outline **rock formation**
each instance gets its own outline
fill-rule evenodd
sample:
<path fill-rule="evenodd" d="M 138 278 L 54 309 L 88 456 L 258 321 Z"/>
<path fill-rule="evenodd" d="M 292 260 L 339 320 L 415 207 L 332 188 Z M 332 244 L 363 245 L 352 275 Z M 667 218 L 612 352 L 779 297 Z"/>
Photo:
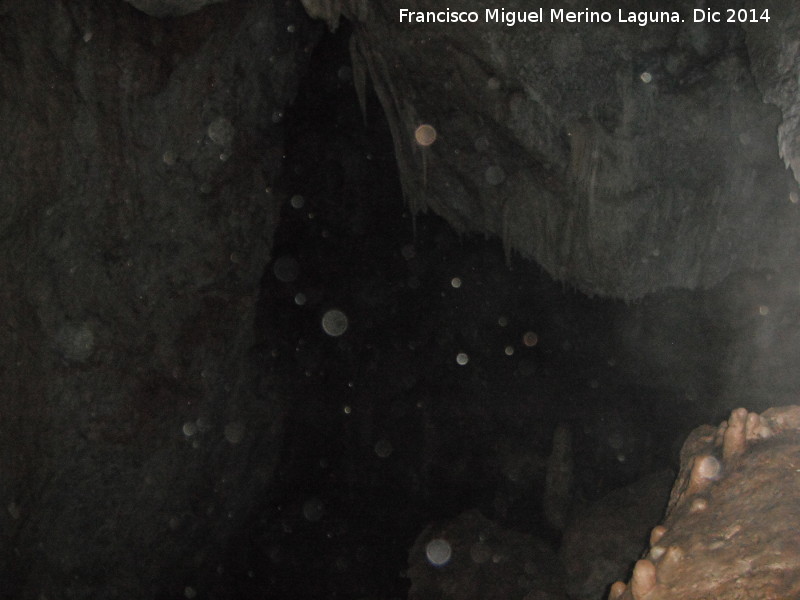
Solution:
<path fill-rule="evenodd" d="M 800 597 L 800 542 L 796 533 L 800 524 L 800 406 L 772 408 L 760 415 L 740 408 L 733 411 L 729 419 L 716 428 L 706 426 L 696 429 L 684 445 L 681 455 L 681 470 L 673 488 L 664 523 L 653 528 L 650 537 L 650 551 L 636 563 L 630 583 L 616 582 L 611 589 L 608 600 L 700 600 L 708 598 L 723 598 L 737 600 L 787 600 Z"/>

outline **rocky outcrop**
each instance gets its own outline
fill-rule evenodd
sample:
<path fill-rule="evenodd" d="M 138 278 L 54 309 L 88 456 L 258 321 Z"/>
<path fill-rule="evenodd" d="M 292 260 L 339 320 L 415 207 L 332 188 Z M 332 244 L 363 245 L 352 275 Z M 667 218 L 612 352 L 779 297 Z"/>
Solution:
<path fill-rule="evenodd" d="M 794 128 L 791 87 L 798 76 L 792 57 L 797 28 L 775 23 L 792 11 L 752 27 L 753 43 L 749 45 L 737 24 L 661 23 L 640 27 L 617 23 L 597 24 L 553 22 L 548 14 L 563 3 L 542 2 L 546 22 L 509 25 L 479 11 L 476 23 L 423 23 L 400 21 L 400 9 L 426 11 L 431 3 L 393 0 L 379 4 L 356 1 L 305 0 L 310 13 L 334 26 L 342 15 L 355 21 L 352 49 L 354 70 L 356 86 L 374 85 L 390 123 L 405 196 L 412 211 L 432 209 L 461 231 L 476 231 L 500 237 L 508 250 L 536 260 L 555 278 L 572 283 L 587 292 L 631 299 L 669 287 L 697 288 L 714 285 L 733 272 L 746 268 L 781 269 L 793 264 L 800 225 L 789 197 L 797 199 L 797 182 L 785 175 L 778 148 L 790 164 Z M 761 91 L 754 78 L 758 65 L 775 63 L 779 57 L 781 83 L 771 79 Z M 676 1 L 670 9 L 691 16 L 694 3 Z M 519 0 L 503 6 L 508 13 L 529 8 Z M 776 26 L 784 33 L 781 41 L 765 41 Z M 414 134 L 421 125 L 434 134 L 421 141 Z M 621 2 L 618 8 L 636 10 L 635 2 Z"/>
<path fill-rule="evenodd" d="M 778 4 L 770 8 L 771 27 L 763 27 L 764 23 L 745 23 L 749 53 L 753 67 L 752 71 L 765 100 L 781 109 L 782 120 L 778 130 L 778 142 L 780 153 L 787 167 L 791 169 L 796 180 L 800 181 L 800 103 L 797 98 L 800 87 L 798 80 L 798 58 L 800 58 L 800 15 L 789 5 Z M 764 8 L 749 2 L 750 10 L 763 12 Z"/>
<path fill-rule="evenodd" d="M 699 600 L 707 598 L 728 598 L 736 600 L 781 600 L 800 597 L 800 544 L 796 534 L 800 521 L 800 481 L 797 476 L 800 459 L 800 407 L 790 406 L 770 409 L 760 415 L 741 409 L 733 411 L 729 419 L 716 428 L 705 426 L 695 430 L 684 445 L 681 458 L 681 471 L 673 488 L 665 520 L 651 531 L 649 553 L 637 562 L 629 586 L 619 581 L 611 587 L 609 600 Z"/>
<path fill-rule="evenodd" d="M 795 533 L 800 525 L 800 485 L 796 477 L 800 456 L 800 406 L 772 408 L 759 415 L 740 408 L 718 427 L 702 426 L 692 432 L 681 450 L 681 471 L 668 494 L 672 474 L 666 470 L 612 493 L 574 517 L 564 535 L 559 554 L 561 567 L 540 540 L 504 529 L 472 510 L 447 523 L 430 526 L 419 536 L 409 557 L 412 600 L 439 597 L 458 599 L 519 596 L 535 598 L 560 598 L 562 581 L 569 598 L 597 599 L 608 587 L 611 576 L 625 572 L 641 553 L 649 533 L 649 550 L 636 562 L 630 584 L 616 581 L 610 589 L 609 600 L 701 600 L 709 598 L 730 598 L 736 600 L 786 600 L 800 596 L 800 544 Z M 666 506 L 666 515 L 661 524 L 654 527 Z M 542 582 L 559 583 L 555 588 Z"/>

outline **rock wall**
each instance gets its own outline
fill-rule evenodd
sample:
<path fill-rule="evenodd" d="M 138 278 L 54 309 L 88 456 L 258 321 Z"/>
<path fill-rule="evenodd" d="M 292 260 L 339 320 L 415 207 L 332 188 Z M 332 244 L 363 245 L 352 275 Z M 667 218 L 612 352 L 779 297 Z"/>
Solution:
<path fill-rule="evenodd" d="M 120 1 L 37 1 L 0 4 L 0 309 L 3 343 L 0 347 L 0 507 L 0 586 L 9 598 L 174 597 L 186 587 L 209 585 L 188 574 L 206 572 L 212 580 L 229 535 L 240 526 L 268 483 L 277 455 L 284 404 L 271 390 L 257 358 L 249 355 L 259 281 L 267 261 L 278 203 L 270 188 L 278 172 L 282 153 L 281 120 L 314 33 L 300 7 L 275 3 L 246 2 L 209 8 L 183 19 L 157 20 Z"/>
<path fill-rule="evenodd" d="M 752 64 L 752 71 L 766 102 L 781 108 L 782 119 L 778 132 L 778 142 L 781 157 L 796 179 L 800 182 L 800 143 L 797 136 L 800 131 L 800 106 L 797 99 L 800 86 L 798 82 L 798 55 L 800 55 L 800 16 L 791 6 L 779 4 L 771 9 L 771 27 L 760 27 L 755 24 L 746 24 L 748 49 Z M 749 2 L 751 9 L 760 9 Z"/>

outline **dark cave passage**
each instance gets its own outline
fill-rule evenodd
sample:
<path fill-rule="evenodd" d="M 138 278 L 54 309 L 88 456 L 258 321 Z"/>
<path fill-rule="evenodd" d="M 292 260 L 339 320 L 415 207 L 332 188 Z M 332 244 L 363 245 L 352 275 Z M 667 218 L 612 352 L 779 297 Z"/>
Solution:
<path fill-rule="evenodd" d="M 407 596 L 407 552 L 426 524 L 474 508 L 506 527 L 533 534 L 556 547 L 561 533 L 549 523 L 542 509 L 547 461 L 557 426 L 564 425 L 571 434 L 575 481 L 565 501 L 577 506 L 667 467 L 677 468 L 677 449 L 683 434 L 705 417 L 674 389 L 650 380 L 624 338 L 626 323 L 648 306 L 587 297 L 552 280 L 537 266 L 514 256 L 508 263 L 499 240 L 458 234 L 436 215 L 417 214 L 415 229 L 402 199 L 390 134 L 377 98 L 370 96 L 365 127 L 353 87 L 347 50 L 348 27 L 325 36 L 317 48 L 295 104 L 287 111 L 287 148 L 281 192 L 285 197 L 271 263 L 264 277 L 258 332 L 260 344 L 289 407 L 283 450 L 275 486 L 241 545 L 249 588 L 283 596 L 347 598 Z M 340 336 L 327 335 L 321 323 L 328 310 L 339 310 L 347 316 L 347 330 Z M 702 315 L 679 315 L 687 327 L 678 343 L 686 344 L 709 325 Z M 682 310 L 698 301 L 689 294 L 652 300 L 651 311 L 671 302 Z M 696 393 L 714 394 L 714 373 L 708 371 Z M 723 346 L 725 336 L 716 331 L 706 342 Z"/>

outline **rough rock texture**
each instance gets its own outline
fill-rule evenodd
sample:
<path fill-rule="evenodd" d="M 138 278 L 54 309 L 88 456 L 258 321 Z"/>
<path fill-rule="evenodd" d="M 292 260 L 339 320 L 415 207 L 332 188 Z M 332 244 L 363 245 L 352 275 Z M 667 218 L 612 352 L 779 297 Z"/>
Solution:
<path fill-rule="evenodd" d="M 793 5 L 782 3 L 777 3 L 771 7 L 772 27 L 760 27 L 756 24 L 746 24 L 748 46 L 753 67 L 752 71 L 761 90 L 765 101 L 780 107 L 782 114 L 782 120 L 778 132 L 778 139 L 780 154 L 787 167 L 791 167 L 795 179 L 800 180 L 800 112 L 798 71 L 800 70 L 800 15 Z M 752 3 L 747 3 L 756 10 L 764 8 Z"/>
<path fill-rule="evenodd" d="M 760 415 L 738 408 L 717 428 L 706 426 L 696 429 L 683 446 L 681 460 L 681 471 L 673 488 L 665 521 L 652 530 L 648 555 L 637 562 L 629 586 L 617 581 L 611 589 L 609 600 L 700 600 L 710 598 L 724 598 L 734 600 L 787 600 L 800 597 L 800 540 L 796 534 L 800 523 L 800 406 L 772 408 Z"/>
<path fill-rule="evenodd" d="M 487 519 L 477 510 L 471 510 L 448 522 L 428 527 L 417 539 L 410 553 L 408 575 L 411 580 L 409 600 L 504 600 L 510 598 L 523 598 L 527 600 L 563 600 L 562 576 L 556 555 L 545 543 L 531 536 L 504 529 Z"/>
<path fill-rule="evenodd" d="M 649 531 L 663 516 L 669 496 L 669 491 L 674 481 L 674 473 L 668 469 L 645 477 L 635 483 L 615 491 L 578 513 L 571 521 L 563 536 L 559 554 L 565 572 L 566 590 L 572 598 L 583 600 L 598 600 L 607 590 L 610 582 L 628 575 L 631 566 L 646 547 Z"/>
<path fill-rule="evenodd" d="M 740 268 L 781 268 L 791 264 L 797 252 L 798 214 L 789 197 L 797 198 L 797 184 L 786 175 L 778 154 L 777 126 L 781 124 L 781 152 L 790 163 L 794 102 L 789 81 L 796 82 L 796 29 L 770 22 L 769 31 L 782 26 L 782 42 L 755 43 L 750 57 L 743 30 L 735 25 L 652 24 L 647 27 L 556 23 L 506 25 L 502 23 L 474 23 L 399 24 L 399 9 L 424 10 L 433 4 L 422 0 L 381 2 L 305 0 L 310 13 L 336 25 L 340 14 L 357 21 L 352 46 L 356 86 L 364 86 L 367 72 L 389 118 L 406 199 L 413 211 L 431 208 L 460 230 L 479 231 L 501 237 L 507 248 L 539 262 L 554 278 L 570 282 L 590 293 L 632 298 L 667 287 L 711 286 Z M 756 85 L 751 67 L 779 60 L 780 81 L 766 81 L 763 95 Z M 433 145 L 419 145 L 414 134 L 422 123 L 432 126 L 437 134 Z M 693 2 L 671 2 L 671 9 L 690 15 Z M 505 3 L 506 11 L 530 9 L 524 1 Z M 543 2 L 542 9 L 563 8 L 563 2 Z M 619 2 L 618 8 L 639 9 L 635 2 Z"/>
<path fill-rule="evenodd" d="M 614 576 L 627 571 L 650 539 L 649 551 L 635 566 L 630 586 L 618 581 L 611 588 L 609 600 L 701 600 L 712 598 L 739 600 L 788 600 L 800 597 L 800 545 L 796 533 L 800 523 L 800 484 L 796 476 L 800 463 L 800 406 L 771 408 L 760 415 L 738 408 L 719 427 L 701 426 L 692 432 L 681 450 L 681 470 L 669 494 L 672 474 L 666 470 L 612 493 L 573 519 L 565 533 L 559 555 L 563 569 L 563 581 L 569 597 L 589 600 L 600 598 Z M 520 534 L 506 531 L 482 517 L 477 511 L 469 511 L 450 523 L 429 527 L 416 541 L 410 556 L 411 598 L 470 598 L 523 596 L 511 583 L 538 566 L 550 581 L 561 581 L 560 568 L 551 567 L 552 559 L 541 543 Z M 563 591 L 538 585 L 533 586 L 542 597 Z M 653 526 L 661 518 L 666 504 L 666 516 L 661 525 Z"/>
<path fill-rule="evenodd" d="M 187 585 L 206 589 L 229 539 L 263 492 L 276 461 L 283 407 L 248 354 L 259 281 L 267 262 L 277 203 L 268 190 L 279 169 L 282 143 L 279 122 L 306 54 L 288 25 L 312 40 L 302 9 L 284 3 L 241 2 L 165 23 L 146 16 L 121 1 L 41 1 L 0 3 L 0 309 L 2 332 L 0 379 L 0 587 L 5 598 L 54 598 L 179 597 Z"/>

